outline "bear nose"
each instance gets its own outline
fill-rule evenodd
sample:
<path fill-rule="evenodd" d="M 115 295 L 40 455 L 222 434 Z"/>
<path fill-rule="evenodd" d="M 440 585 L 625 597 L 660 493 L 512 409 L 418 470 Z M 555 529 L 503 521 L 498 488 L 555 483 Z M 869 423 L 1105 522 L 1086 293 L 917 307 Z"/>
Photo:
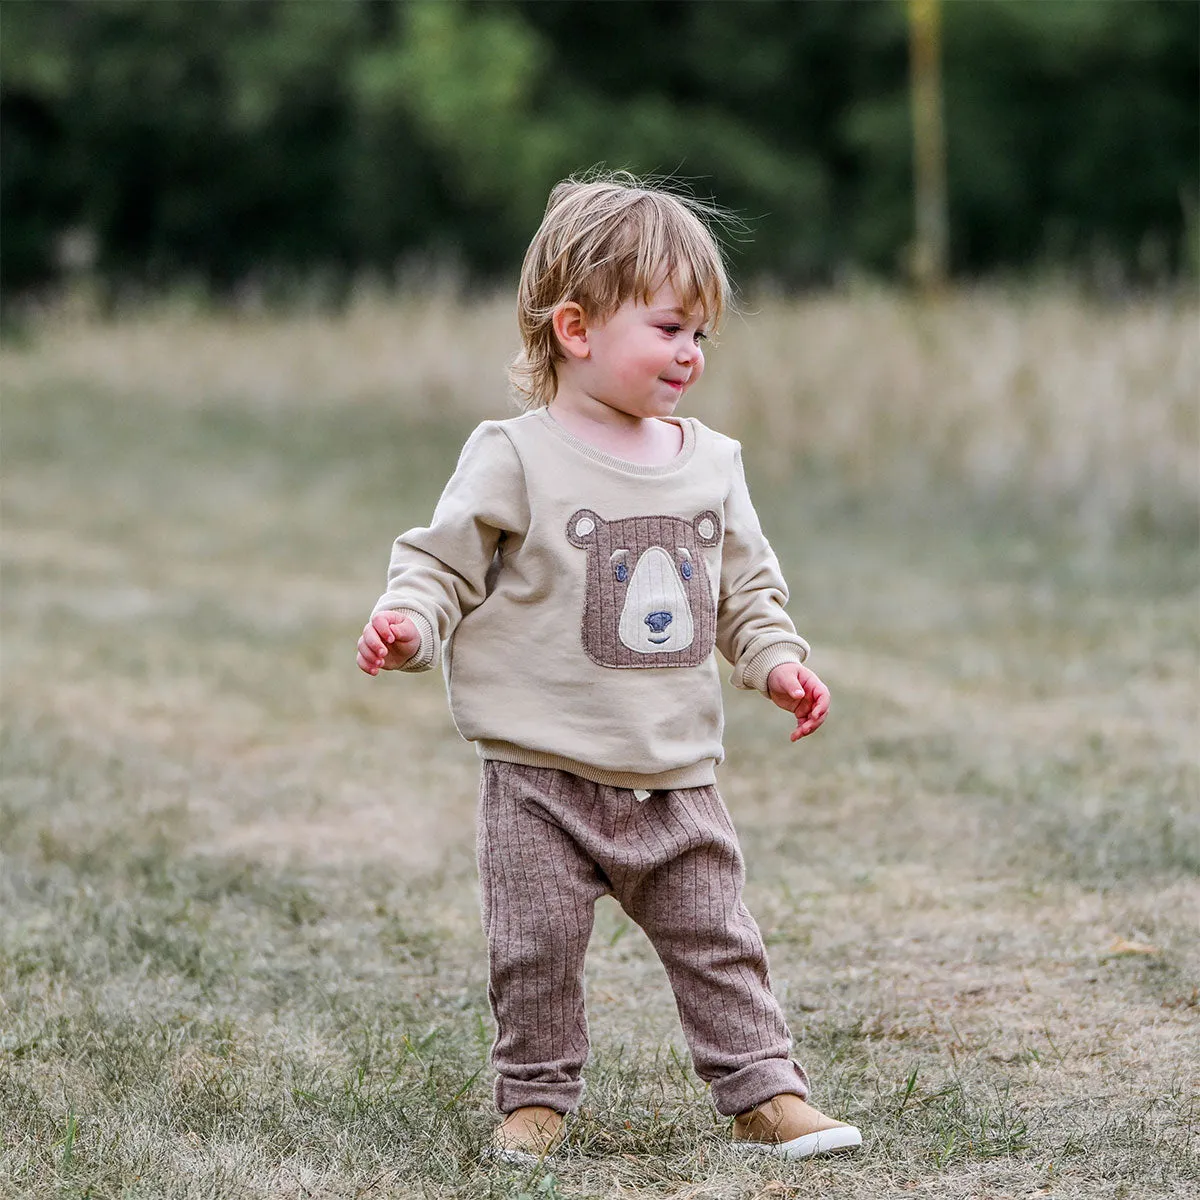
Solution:
<path fill-rule="evenodd" d="M 653 633 L 662 633 L 672 620 L 672 614 L 664 611 L 651 613 L 645 618 L 645 622 L 650 628 Z"/>

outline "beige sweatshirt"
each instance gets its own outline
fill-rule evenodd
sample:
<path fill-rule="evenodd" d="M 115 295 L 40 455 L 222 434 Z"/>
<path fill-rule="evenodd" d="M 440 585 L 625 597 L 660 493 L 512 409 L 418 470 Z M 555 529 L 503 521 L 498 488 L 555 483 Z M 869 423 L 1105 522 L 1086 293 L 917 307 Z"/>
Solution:
<path fill-rule="evenodd" d="M 749 498 L 738 443 L 689 418 L 681 420 L 684 448 L 668 465 L 644 466 L 617 459 L 575 438 L 542 409 L 509 420 L 484 422 L 471 434 L 427 528 L 412 529 L 395 540 L 385 593 L 373 611 L 396 610 L 411 616 L 421 633 L 421 647 L 404 669 L 417 672 L 443 663 L 455 725 L 484 758 L 560 768 L 601 784 L 653 790 L 711 784 L 722 750 L 723 712 L 714 645 L 733 666 L 733 685 L 765 692 L 767 675 L 779 663 L 804 661 L 809 649 L 785 613 L 787 587 Z"/>

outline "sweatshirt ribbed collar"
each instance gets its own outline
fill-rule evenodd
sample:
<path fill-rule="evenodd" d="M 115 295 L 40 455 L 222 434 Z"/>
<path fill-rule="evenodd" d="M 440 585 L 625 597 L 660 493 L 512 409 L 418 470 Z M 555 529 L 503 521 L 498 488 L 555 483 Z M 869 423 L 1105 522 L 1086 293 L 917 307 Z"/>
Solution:
<path fill-rule="evenodd" d="M 542 422 L 545 428 L 568 445 L 591 460 L 626 474 L 644 477 L 668 475 L 677 472 L 687 465 L 694 453 L 696 443 L 695 420 L 691 418 L 664 418 L 681 426 L 684 440 L 683 448 L 670 462 L 659 465 L 649 465 L 630 462 L 607 453 L 575 436 L 553 419 L 547 408 L 541 408 L 531 415 Z"/>

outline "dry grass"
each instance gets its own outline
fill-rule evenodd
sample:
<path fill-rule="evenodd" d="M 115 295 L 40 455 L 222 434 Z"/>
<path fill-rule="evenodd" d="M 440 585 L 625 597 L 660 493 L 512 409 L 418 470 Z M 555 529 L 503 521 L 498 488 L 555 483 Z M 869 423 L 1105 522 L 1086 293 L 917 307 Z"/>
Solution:
<path fill-rule="evenodd" d="M 749 299 L 710 354 L 709 379 L 695 397 L 695 413 L 763 448 L 761 468 L 782 479 L 800 468 L 870 494 L 883 483 L 913 492 L 945 484 L 988 504 L 1001 501 L 1039 519 L 1065 520 L 1100 542 L 1128 529 L 1195 537 L 1200 506 L 1200 308 L 1193 297 L 1157 297 L 1123 307 L 1086 303 L 1062 291 L 1006 292 L 980 290 L 954 293 L 936 305 L 876 291 L 794 301 Z M 193 408 L 221 400 L 249 405 L 258 413 L 294 413 L 298 407 L 399 405 L 412 421 L 477 420 L 504 411 L 504 366 L 515 348 L 515 320 L 507 299 L 463 304 L 436 290 L 395 303 L 364 295 L 335 321 L 314 314 L 285 319 L 259 314 L 217 317 L 162 310 L 112 326 L 59 312 L 35 328 L 35 353 L 6 356 L 5 377 L 23 388 L 77 384 Z"/>
<path fill-rule="evenodd" d="M 791 748 L 782 717 L 753 697 L 731 693 L 724 788 L 750 863 L 749 901 L 768 938 L 775 981 L 822 1105 L 863 1125 L 869 1143 L 856 1158 L 825 1164 L 744 1166 L 727 1157 L 723 1129 L 688 1066 L 666 980 L 642 934 L 604 901 L 587 970 L 595 1055 L 570 1157 L 548 1173 L 483 1168 L 477 1154 L 490 1125 L 484 961 L 473 866 L 474 757 L 452 732 L 438 677 L 367 680 L 352 668 L 352 642 L 377 591 L 391 536 L 426 513 L 471 418 L 490 410 L 509 341 L 501 307 L 365 307 L 340 322 L 172 322 L 50 329 L 26 350 L 5 352 L 3 742 L 0 859 L 0 1194 L 18 1197 L 785 1197 L 1192 1197 L 1200 1147 L 1200 809 L 1197 785 L 1197 556 L 1187 515 L 1195 503 L 1194 315 L 1166 307 L 1089 314 L 1054 298 L 959 297 L 932 314 L 872 296 L 765 310 L 726 335 L 705 386 L 713 422 L 743 433 L 763 516 L 794 582 L 793 606 L 836 696 L 833 717 L 818 737 Z M 820 451 L 801 476 L 781 469 L 784 446 Z M 980 445 L 1014 456 L 999 488 Z M 951 331 L 973 331 L 981 357 L 953 352 Z M 719 420 L 719 394 L 736 378 L 738 402 Z M 1053 461 L 1105 468 L 1056 475 Z M 1020 441 L 1021 415 L 1043 419 Z M 1029 392 L 1010 383 L 1025 361 Z"/>

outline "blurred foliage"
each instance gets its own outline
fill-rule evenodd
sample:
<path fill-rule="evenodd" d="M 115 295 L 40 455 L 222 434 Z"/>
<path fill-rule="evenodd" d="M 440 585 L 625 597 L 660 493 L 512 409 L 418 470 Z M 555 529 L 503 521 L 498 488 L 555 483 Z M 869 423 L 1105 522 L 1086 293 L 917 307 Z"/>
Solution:
<path fill-rule="evenodd" d="M 786 287 L 824 282 L 847 270 L 903 272 L 912 225 L 906 10 L 900 0 L 636 0 L 34 0 L 5 4 L 0 42 L 2 169 L 0 272 L 8 297 L 89 266 L 113 289 L 197 283 L 221 293 L 247 280 L 268 290 L 322 277 L 338 287 L 368 272 L 391 278 L 399 267 L 445 262 L 482 279 L 514 270 L 555 179 L 597 163 L 677 176 L 744 216 L 749 233 L 732 248 L 738 276 L 769 275 Z M 1195 266 L 1200 20 L 1197 0 L 950 0 L 943 9 L 952 265 L 960 275 L 1026 267 L 1111 265 L 1122 277 L 1155 281 Z"/>

